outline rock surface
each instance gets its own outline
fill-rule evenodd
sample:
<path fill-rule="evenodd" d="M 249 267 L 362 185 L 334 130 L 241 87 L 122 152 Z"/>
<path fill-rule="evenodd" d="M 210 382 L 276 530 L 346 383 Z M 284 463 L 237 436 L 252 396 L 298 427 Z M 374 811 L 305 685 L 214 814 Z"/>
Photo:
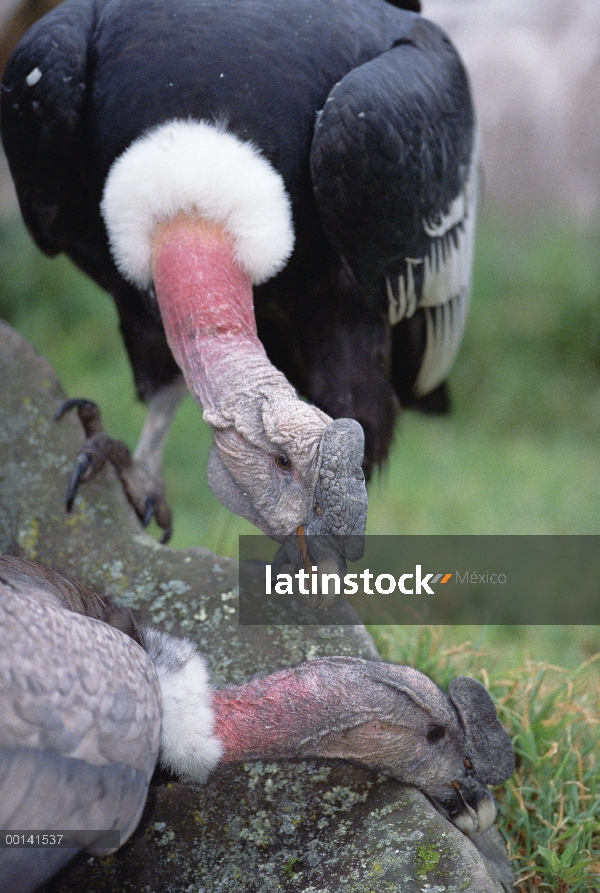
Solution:
<path fill-rule="evenodd" d="M 342 763 L 319 761 L 252 764 L 217 769 L 204 787 L 156 775 L 143 818 L 134 836 L 115 855 L 102 859 L 83 854 L 47 885 L 47 893 L 135 893 L 269 892 L 279 890 L 315 893 L 400 891 L 404 893 L 498 893 L 509 888 L 512 876 L 498 832 L 492 830 L 477 841 L 478 848 L 439 814 L 419 792 L 371 772 Z M 363 627 L 239 627 L 236 619 L 237 564 L 200 548 L 178 551 L 160 546 L 142 531 L 109 468 L 82 489 L 70 516 L 63 511 L 66 482 L 84 435 L 75 415 L 54 423 L 53 414 L 65 396 L 51 368 L 20 335 L 0 324 L 0 551 L 40 561 L 140 611 L 144 621 L 196 640 L 207 658 L 216 687 L 237 682 L 321 655 L 342 654 L 377 658 L 371 638 Z"/>

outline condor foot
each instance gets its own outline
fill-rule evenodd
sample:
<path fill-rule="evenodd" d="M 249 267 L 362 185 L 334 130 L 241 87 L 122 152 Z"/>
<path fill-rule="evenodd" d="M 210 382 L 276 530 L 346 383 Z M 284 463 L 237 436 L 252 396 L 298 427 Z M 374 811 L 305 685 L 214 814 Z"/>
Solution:
<path fill-rule="evenodd" d="M 68 400 L 61 405 L 55 415 L 57 422 L 69 410 L 76 409 L 83 426 L 87 440 L 79 453 L 67 487 L 66 510 L 70 512 L 81 484 L 91 480 L 100 470 L 107 460 L 113 465 L 121 482 L 126 496 L 144 527 L 147 527 L 153 516 L 163 532 L 161 543 L 167 543 L 172 533 L 172 515 L 168 505 L 162 480 L 151 474 L 142 463 L 136 461 L 125 442 L 112 438 L 104 431 L 98 406 L 93 401 L 78 398 Z"/>

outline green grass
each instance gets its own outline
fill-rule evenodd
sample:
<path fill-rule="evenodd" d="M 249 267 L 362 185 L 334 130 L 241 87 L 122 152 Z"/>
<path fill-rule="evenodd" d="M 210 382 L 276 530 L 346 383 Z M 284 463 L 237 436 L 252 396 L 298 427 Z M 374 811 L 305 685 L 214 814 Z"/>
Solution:
<path fill-rule="evenodd" d="M 450 379 L 454 407 L 450 418 L 434 420 L 407 414 L 399 425 L 391 461 L 371 490 L 369 532 L 510 534 L 593 533 L 600 531 L 600 268 L 599 235 L 585 236 L 558 225 L 541 227 L 530 235 L 503 230 L 491 221 L 484 221 L 477 246 L 472 308 L 464 343 Z"/>
<path fill-rule="evenodd" d="M 476 255 L 473 306 L 463 348 L 450 378 L 454 410 L 449 418 L 434 419 L 408 414 L 401 419 L 390 461 L 370 487 L 369 533 L 591 534 L 600 532 L 600 235 L 584 235 L 551 220 L 529 231 L 516 231 L 489 219 L 481 226 Z M 375 640 L 386 658 L 417 666 L 442 685 L 461 672 L 477 677 L 489 687 L 518 750 L 518 771 L 498 793 L 501 810 L 500 826 L 522 880 L 520 889 L 580 893 L 600 889 L 600 787 L 599 750 L 600 632 L 596 627 L 373 628 Z M 60 258 L 50 262 L 35 251 L 18 225 L 0 230 L 0 315 L 21 331 L 54 366 L 69 396 L 87 396 L 101 404 L 107 429 L 134 446 L 145 414 L 134 398 L 131 375 L 117 332 L 116 314 L 110 300 Z M 211 437 L 195 404 L 189 398 L 179 412 L 167 449 L 164 478 L 175 515 L 174 546 L 203 545 L 225 554 L 236 555 L 238 535 L 255 529 L 226 511 L 207 489 L 205 471 Z"/>
<path fill-rule="evenodd" d="M 508 782 L 494 791 L 499 803 L 499 825 L 520 880 L 516 889 L 521 893 L 538 890 L 559 893 L 598 893 L 600 872 L 600 762 L 597 757 L 600 732 L 600 653 L 571 669 L 528 657 L 529 644 L 540 646 L 541 642 L 513 641 L 508 628 L 401 628 L 386 627 L 372 630 L 384 658 L 418 667 L 444 686 L 457 675 L 469 675 L 479 679 L 492 694 L 501 720 L 514 741 L 518 768 Z M 571 646 L 581 635 L 580 647 L 592 649 L 594 644 L 591 630 L 571 628 Z"/>

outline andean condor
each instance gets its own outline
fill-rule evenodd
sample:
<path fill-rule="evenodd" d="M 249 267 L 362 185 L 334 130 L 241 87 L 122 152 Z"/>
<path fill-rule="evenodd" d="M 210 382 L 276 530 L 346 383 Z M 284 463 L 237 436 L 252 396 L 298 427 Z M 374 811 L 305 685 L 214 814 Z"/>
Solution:
<path fill-rule="evenodd" d="M 168 536 L 171 520 L 161 480 L 162 453 L 169 427 L 183 391 L 181 373 L 215 435 L 207 478 L 221 502 L 281 541 L 295 532 L 337 536 L 340 555 L 354 559 L 365 528 L 367 500 L 364 478 L 388 453 L 398 409 L 437 391 L 448 374 L 460 343 L 468 305 L 477 184 L 477 156 L 474 114 L 465 68 L 442 30 L 416 13 L 378 0 L 67 0 L 28 31 L 7 64 L 2 87 L 2 135 L 25 221 L 38 245 L 50 255 L 63 251 L 114 297 L 139 396 L 150 403 L 147 420 L 133 461 L 122 444 L 104 435 L 95 405 L 76 400 L 88 438 L 70 485 L 69 500 L 107 457 L 112 459 L 140 519 L 154 514 Z"/>
<path fill-rule="evenodd" d="M 0 826 L 4 831 L 40 828 L 120 830 L 123 845 L 139 822 L 156 761 L 185 778 L 203 782 L 218 762 L 317 757 L 348 759 L 379 770 L 423 791 L 446 817 L 470 836 L 488 830 L 496 816 L 495 802 L 486 785 L 503 782 L 515 768 L 513 746 L 483 685 L 465 676 L 452 681 L 445 696 L 427 676 L 409 667 L 348 657 L 323 657 L 242 685 L 212 692 L 205 663 L 193 644 L 153 628 L 141 627 L 135 618 L 85 586 L 33 562 L 0 555 L 0 759 Z M 0 849 L 0 891 L 29 893 L 76 854 L 76 846 L 62 849 Z"/>

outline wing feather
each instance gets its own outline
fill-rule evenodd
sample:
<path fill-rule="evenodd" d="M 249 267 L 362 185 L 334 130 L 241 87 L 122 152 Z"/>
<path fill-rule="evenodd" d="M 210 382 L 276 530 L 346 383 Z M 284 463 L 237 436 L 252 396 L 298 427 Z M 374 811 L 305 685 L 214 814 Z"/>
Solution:
<path fill-rule="evenodd" d="M 24 219 L 38 245 L 49 254 L 57 254 L 69 238 L 77 240 L 77 225 L 84 215 L 85 200 L 89 186 L 80 170 L 83 154 L 84 137 L 82 124 L 85 114 L 89 42 L 95 19 L 93 0 L 67 0 L 39 20 L 25 35 L 8 61 L 2 78 L 1 119 L 2 139 L 16 187 Z"/>
<path fill-rule="evenodd" d="M 102 622 L 70 611 L 53 602 L 54 596 L 27 593 L 2 576 L 0 580 L 0 635 L 3 645 L 0 654 L 0 746 L 9 750 L 24 748 L 43 750 L 98 766 L 120 763 L 151 776 L 158 755 L 161 708 L 158 679 L 148 655 L 132 639 Z"/>
<path fill-rule="evenodd" d="M 462 338 L 469 300 L 478 174 L 478 159 L 474 114 L 466 73 L 451 43 L 436 26 L 417 16 L 407 19 L 407 34 L 391 49 L 353 70 L 334 87 L 317 121 L 311 155 L 311 167 L 315 194 L 327 236 L 376 304 L 388 316 L 391 326 L 404 322 L 396 342 L 402 354 L 402 339 L 412 339 L 410 363 L 395 378 L 411 378 L 397 387 L 418 397 L 434 389 L 446 378 Z"/>
<path fill-rule="evenodd" d="M 448 209 L 431 222 L 423 221 L 423 228 L 430 240 L 428 253 L 421 260 L 407 259 L 405 272 L 396 277 L 385 277 L 390 325 L 395 325 L 403 319 L 409 319 L 418 308 L 423 308 L 426 322 L 426 338 L 420 366 L 414 385 L 415 394 L 419 396 L 429 393 L 447 377 L 455 359 L 463 337 L 470 301 L 474 239 L 480 169 L 477 139 L 474 144 L 468 172 L 459 194 L 451 203 Z M 415 263 L 423 263 L 423 273 L 420 288 L 417 292 L 413 270 Z"/>
<path fill-rule="evenodd" d="M 159 683 L 152 662 L 140 645 L 131 637 L 97 619 L 75 611 L 89 609 L 91 613 L 108 613 L 104 601 L 81 585 L 69 581 L 46 568 L 14 558 L 0 558 L 0 802 L 0 827 L 6 830 L 92 831 L 119 830 L 122 845 L 139 823 L 159 751 L 162 707 Z M 27 859 L 0 848 L 0 888 L 26 893 L 36 888 L 78 852 L 76 848 L 66 848 L 49 860 L 45 850 L 29 850 Z"/>

